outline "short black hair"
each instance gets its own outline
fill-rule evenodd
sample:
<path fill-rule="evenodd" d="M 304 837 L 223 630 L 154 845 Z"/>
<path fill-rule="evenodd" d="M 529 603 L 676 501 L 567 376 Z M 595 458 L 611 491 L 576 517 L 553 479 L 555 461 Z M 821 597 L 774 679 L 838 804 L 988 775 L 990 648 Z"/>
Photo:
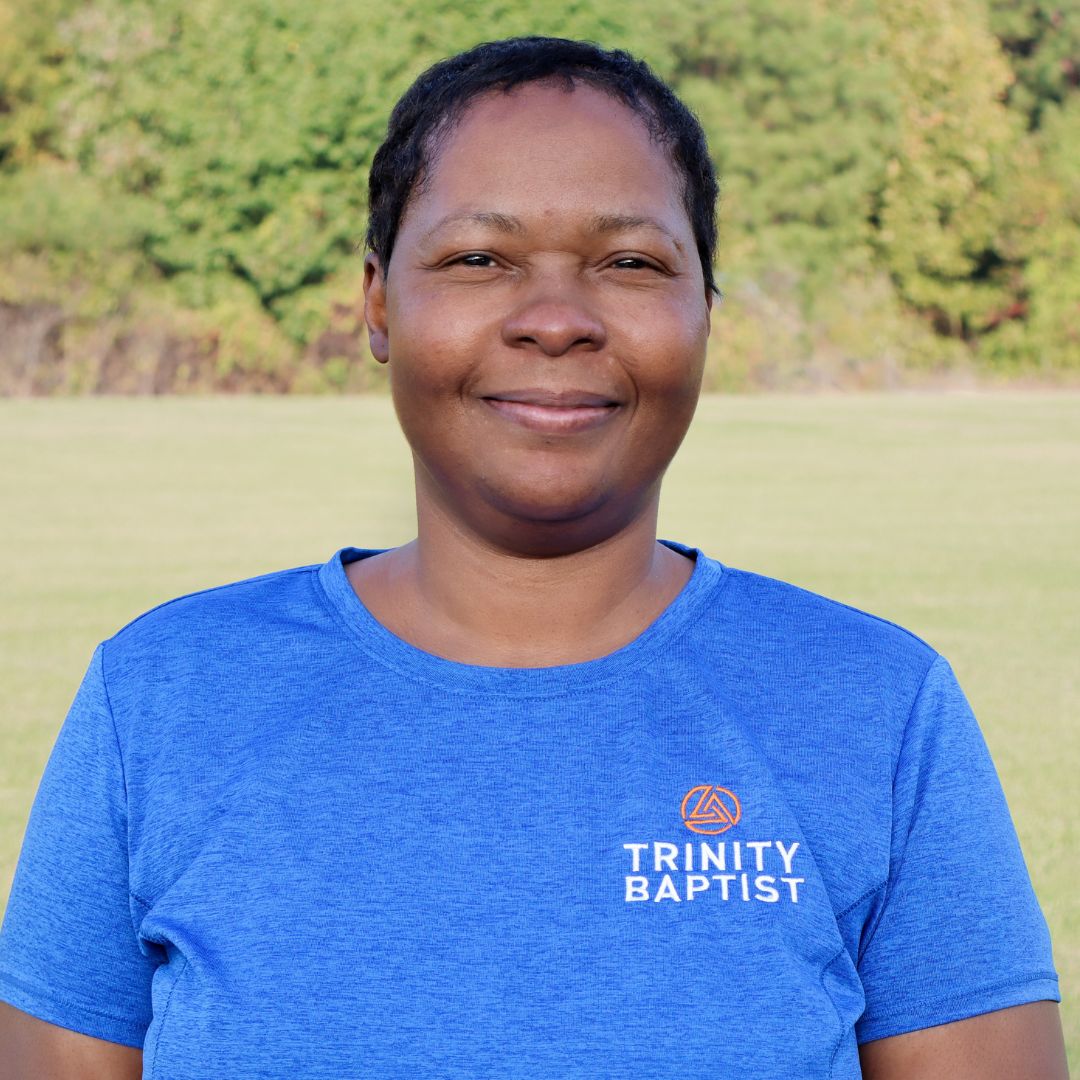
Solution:
<path fill-rule="evenodd" d="M 520 85 L 543 80 L 562 80 L 570 90 L 578 83 L 588 84 L 620 100 L 645 121 L 651 137 L 666 148 L 683 182 L 682 199 L 692 227 L 706 285 L 716 293 L 713 265 L 717 241 L 716 212 L 718 185 L 703 129 L 694 114 L 644 62 L 621 50 L 606 50 L 591 42 L 540 36 L 526 36 L 487 42 L 436 63 L 421 74 L 398 101 L 391 114 L 386 137 L 375 154 L 369 176 L 369 219 L 365 244 L 387 269 L 406 204 L 424 177 L 439 138 L 447 133 L 476 96 L 495 90 L 507 92 Z"/>

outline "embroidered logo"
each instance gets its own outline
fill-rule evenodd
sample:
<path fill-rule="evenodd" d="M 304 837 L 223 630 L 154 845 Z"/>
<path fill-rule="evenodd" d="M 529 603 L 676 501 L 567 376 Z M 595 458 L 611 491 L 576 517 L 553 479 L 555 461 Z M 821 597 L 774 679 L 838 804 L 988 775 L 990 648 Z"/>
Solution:
<path fill-rule="evenodd" d="M 691 830 L 699 833 L 715 835 L 724 833 L 738 823 L 742 815 L 741 805 L 736 795 L 728 789 L 715 785 L 704 784 L 696 786 L 688 791 L 682 800 L 681 813 L 684 824 Z"/>
<path fill-rule="evenodd" d="M 722 903 L 800 904 L 800 888 L 806 881 L 802 855 L 795 865 L 801 842 L 773 839 L 746 839 L 744 831 L 742 839 L 733 841 L 682 841 L 648 840 L 621 844 L 630 865 L 624 864 L 624 901 L 679 902 L 692 901 L 706 895 Z M 731 789 L 711 784 L 699 784 L 686 791 L 680 806 L 682 823 L 693 832 L 714 835 L 727 832 L 742 820 L 743 812 L 739 799 Z"/>

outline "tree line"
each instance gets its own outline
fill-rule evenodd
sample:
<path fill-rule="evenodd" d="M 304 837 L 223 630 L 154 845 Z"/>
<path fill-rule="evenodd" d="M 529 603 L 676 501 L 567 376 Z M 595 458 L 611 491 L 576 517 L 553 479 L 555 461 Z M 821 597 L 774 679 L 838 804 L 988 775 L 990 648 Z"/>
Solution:
<path fill-rule="evenodd" d="M 1066 379 L 1080 371 L 1080 0 L 666 0 L 550 0 L 539 10 L 527 0 L 362 0 L 332 5 L 283 0 L 0 0 L 0 394 L 240 390 L 267 392 L 355 391 L 380 385 L 382 373 L 366 353 L 358 311 L 367 170 L 393 102 L 424 66 L 481 40 L 531 32 L 586 38 L 642 56 L 677 89 L 703 121 L 721 180 L 719 280 L 723 292 L 705 382 L 712 389 L 833 384 L 880 386 L 943 372 Z"/>

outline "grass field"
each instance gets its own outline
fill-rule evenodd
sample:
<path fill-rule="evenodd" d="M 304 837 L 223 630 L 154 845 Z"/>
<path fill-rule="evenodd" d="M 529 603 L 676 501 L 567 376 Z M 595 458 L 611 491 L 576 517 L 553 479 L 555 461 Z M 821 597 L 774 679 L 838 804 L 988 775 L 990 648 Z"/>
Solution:
<path fill-rule="evenodd" d="M 660 534 L 694 544 L 729 564 L 779 577 L 900 622 L 949 657 L 979 717 L 996 760 L 1055 944 L 1072 1069 L 1080 1072 L 1080 803 L 1076 778 L 1080 773 L 1080 394 L 1029 393 L 708 398 L 668 478 Z M 96 643 L 150 606 L 181 593 L 289 566 L 325 561 L 340 545 L 389 546 L 411 537 L 413 525 L 410 462 L 386 399 L 216 398 L 0 401 L 0 496 L 4 525 L 0 533 L 0 675 L 5 692 L 0 720 L 0 906 L 5 901 L 27 813 L 46 756 Z"/>

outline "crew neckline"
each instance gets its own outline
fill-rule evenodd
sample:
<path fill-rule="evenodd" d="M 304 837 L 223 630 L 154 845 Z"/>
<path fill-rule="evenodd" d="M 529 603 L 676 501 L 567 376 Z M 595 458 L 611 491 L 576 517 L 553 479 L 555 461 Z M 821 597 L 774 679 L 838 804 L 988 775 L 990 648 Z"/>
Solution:
<path fill-rule="evenodd" d="M 570 693 L 587 686 L 622 677 L 646 663 L 692 622 L 703 602 L 727 581 L 728 569 L 696 548 L 661 538 L 660 543 L 695 560 L 691 576 L 670 604 L 633 640 L 613 652 L 588 661 L 539 667 L 499 667 L 460 663 L 423 650 L 399 637 L 378 621 L 355 592 L 345 570 L 346 564 L 390 550 L 346 546 L 339 549 L 317 572 L 318 583 L 332 612 L 372 658 L 404 675 L 452 691 L 467 693 L 486 692 L 514 696 L 531 696 Z"/>

